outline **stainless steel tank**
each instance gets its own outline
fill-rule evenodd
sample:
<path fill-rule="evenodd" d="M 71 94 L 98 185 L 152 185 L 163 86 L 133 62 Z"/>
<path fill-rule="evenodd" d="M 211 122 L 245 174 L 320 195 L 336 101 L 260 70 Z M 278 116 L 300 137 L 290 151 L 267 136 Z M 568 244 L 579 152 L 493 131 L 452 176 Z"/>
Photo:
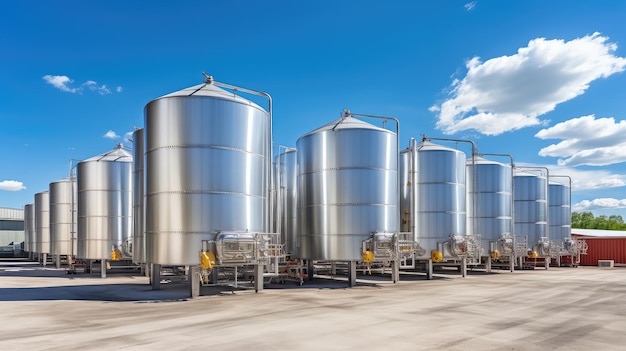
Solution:
<path fill-rule="evenodd" d="M 298 256 L 298 248 L 297 237 L 298 229 L 297 206 L 297 151 L 294 149 L 288 149 L 275 157 L 275 170 L 276 207 L 275 216 L 277 225 L 276 229 L 281 234 L 282 242 L 285 246 L 285 252 L 293 258 Z"/>
<path fill-rule="evenodd" d="M 24 228 L 25 232 L 24 251 L 29 252 L 35 252 L 35 214 L 34 203 L 24 205 Z"/>
<path fill-rule="evenodd" d="M 145 226 L 147 262 L 168 265 L 199 265 L 203 240 L 213 240 L 217 231 L 252 232 L 267 232 L 269 228 L 269 191 L 271 160 L 271 119 L 269 113 L 254 103 L 208 83 L 188 88 L 156 99 L 148 103 L 145 108 L 146 167 Z"/>
<path fill-rule="evenodd" d="M 49 225 L 50 221 L 49 212 L 49 191 L 43 191 L 45 192 L 36 193 L 34 205 L 35 211 L 35 252 L 41 254 L 45 253 L 50 254 L 50 236 Z"/>
<path fill-rule="evenodd" d="M 144 129 L 136 129 L 133 134 L 133 149 L 134 153 L 133 162 L 133 229 L 132 258 L 135 263 L 142 263 L 146 262 L 146 250 L 144 229 L 145 225 L 144 196 Z"/>
<path fill-rule="evenodd" d="M 548 246 L 544 243 L 549 242 L 548 231 L 548 206 L 547 202 L 548 188 L 547 177 L 541 174 L 536 174 L 515 170 L 514 175 L 514 210 L 515 234 L 519 236 L 526 236 L 529 248 L 536 251 L 543 256 L 547 255 Z"/>
<path fill-rule="evenodd" d="M 351 117 L 343 117 L 309 133 L 299 138 L 297 142 L 298 156 L 298 208 L 300 257 L 304 259 L 325 260 L 361 260 L 362 242 L 368 239 L 375 232 L 393 233 L 399 231 L 398 198 L 397 134 Z"/>
<path fill-rule="evenodd" d="M 76 208 L 77 198 L 75 179 L 69 179 L 69 178 L 50 183 L 49 188 L 49 199 L 50 203 L 49 207 L 50 223 L 50 253 L 53 255 L 76 255 L 75 233 L 77 224 Z"/>
<path fill-rule="evenodd" d="M 571 238 L 571 211 L 570 186 L 560 183 L 556 181 L 550 180 L 549 185 L 549 238 L 553 241 L 564 241 Z"/>
<path fill-rule="evenodd" d="M 77 257 L 87 259 L 111 259 L 114 251 L 124 254 L 125 249 L 132 239 L 132 155 L 119 144 L 115 149 L 104 154 L 93 157 L 78 163 L 77 168 L 78 210 L 78 248 Z"/>
<path fill-rule="evenodd" d="M 513 229 L 512 224 L 512 189 L 512 167 L 507 165 L 476 156 L 466 160 L 467 198 L 466 204 L 467 212 L 467 233 L 480 235 L 483 253 L 490 253 L 490 243 L 496 243 L 505 235 L 511 237 Z"/>
<path fill-rule="evenodd" d="M 416 240 L 426 251 L 426 256 L 430 255 L 432 250 L 438 250 L 438 243 L 446 242 L 454 237 L 466 237 L 466 202 L 465 155 L 462 151 L 425 141 L 416 144 L 417 154 L 416 158 L 415 207 Z"/>

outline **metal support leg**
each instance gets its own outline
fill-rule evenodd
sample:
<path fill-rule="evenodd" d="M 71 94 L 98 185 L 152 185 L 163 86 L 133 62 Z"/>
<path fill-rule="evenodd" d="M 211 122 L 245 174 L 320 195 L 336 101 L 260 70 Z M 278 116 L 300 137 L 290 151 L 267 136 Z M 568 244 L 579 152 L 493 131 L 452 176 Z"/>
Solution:
<path fill-rule="evenodd" d="M 492 269 L 492 261 L 491 257 L 486 257 L 486 271 L 487 273 L 491 273 Z"/>
<path fill-rule="evenodd" d="M 336 263 L 337 262 L 333 261 L 331 263 L 331 276 L 336 276 L 337 272 L 336 274 Z"/>
<path fill-rule="evenodd" d="M 556 258 L 556 261 L 557 267 L 561 267 L 561 257 L 559 254 Z"/>
<path fill-rule="evenodd" d="M 518 265 L 519 269 L 523 269 L 523 266 L 524 260 L 523 256 L 519 256 L 521 257 L 518 257 L 518 262 L 519 260 Z"/>
<path fill-rule="evenodd" d="M 101 262 L 101 278 L 106 278 L 107 262 L 106 260 L 102 259 Z"/>
<path fill-rule="evenodd" d="M 395 261 L 391 261 L 391 268 L 392 282 L 394 283 L 398 283 L 400 274 L 399 273 L 399 263 L 396 259 Z"/>
<path fill-rule="evenodd" d="M 144 263 L 144 271 L 145 277 L 146 277 L 150 279 L 151 275 L 150 276 L 151 268 L 150 270 L 151 266 L 149 263 Z"/>
<path fill-rule="evenodd" d="M 466 277 L 467 275 L 467 260 L 466 258 L 462 258 L 461 263 L 461 268 L 460 266 L 461 272 L 462 277 Z"/>
<path fill-rule="evenodd" d="M 348 286 L 350 287 L 354 287 L 356 284 L 356 262 L 354 261 L 349 261 L 348 264 Z"/>
<path fill-rule="evenodd" d="M 511 273 L 514 272 L 515 266 L 515 258 L 514 256 L 510 256 L 509 262 L 510 264 L 510 271 Z"/>
<path fill-rule="evenodd" d="M 264 284 L 263 277 L 264 265 L 260 264 L 258 264 L 254 266 L 254 280 L 255 292 L 257 293 L 263 290 L 263 282 Z"/>
<path fill-rule="evenodd" d="M 219 268 L 218 267 L 214 267 L 211 271 L 210 276 L 211 282 L 212 284 L 216 284 L 218 281 L 219 272 Z"/>
<path fill-rule="evenodd" d="M 307 260 L 307 279 L 310 281 L 312 281 L 314 276 L 314 261 L 312 260 Z"/>
<path fill-rule="evenodd" d="M 47 254 L 45 253 L 43 253 L 41 257 L 42 257 L 42 263 L 43 267 L 46 267 L 47 261 Z"/>
<path fill-rule="evenodd" d="M 191 298 L 198 298 L 200 295 L 200 276 L 199 267 L 197 266 L 191 266 L 190 265 L 189 270 L 190 292 Z"/>
<path fill-rule="evenodd" d="M 432 280 L 433 278 L 433 263 L 432 259 L 429 259 L 426 265 L 426 276 L 428 280 Z"/>
<path fill-rule="evenodd" d="M 59 254 L 60 255 L 56 255 L 56 268 L 59 269 L 61 268 L 61 255 Z"/>
<path fill-rule="evenodd" d="M 547 257 L 543 259 L 545 260 L 544 261 L 545 269 L 548 270 L 549 268 L 551 258 Z"/>
<path fill-rule="evenodd" d="M 152 290 L 160 290 L 160 279 L 161 265 L 159 264 L 152 264 L 151 269 L 151 282 Z"/>

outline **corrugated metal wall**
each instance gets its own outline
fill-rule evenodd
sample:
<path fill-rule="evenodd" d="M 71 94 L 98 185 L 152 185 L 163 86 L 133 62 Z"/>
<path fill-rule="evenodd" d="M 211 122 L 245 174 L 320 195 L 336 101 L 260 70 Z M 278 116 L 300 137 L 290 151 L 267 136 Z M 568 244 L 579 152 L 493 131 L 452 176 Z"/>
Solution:
<path fill-rule="evenodd" d="M 23 242 L 25 237 L 24 228 L 24 213 L 23 209 L 4 208 L 0 208 L 0 246 L 7 245 L 12 242 L 17 243 Z"/>
<path fill-rule="evenodd" d="M 4 219 L 23 220 L 24 218 L 24 213 L 23 209 L 4 208 L 0 208 L 0 219 Z"/>
<path fill-rule="evenodd" d="M 581 255 L 581 265 L 587 265 L 598 266 L 598 260 L 614 260 L 614 264 L 626 264 L 626 238 L 592 238 L 575 235 L 572 235 L 573 238 L 581 238 L 585 240 L 588 246 L 587 255 Z"/>
<path fill-rule="evenodd" d="M 0 246 L 4 246 L 7 245 L 12 242 L 18 244 L 24 241 L 25 239 L 25 235 L 24 231 L 0 231 Z"/>

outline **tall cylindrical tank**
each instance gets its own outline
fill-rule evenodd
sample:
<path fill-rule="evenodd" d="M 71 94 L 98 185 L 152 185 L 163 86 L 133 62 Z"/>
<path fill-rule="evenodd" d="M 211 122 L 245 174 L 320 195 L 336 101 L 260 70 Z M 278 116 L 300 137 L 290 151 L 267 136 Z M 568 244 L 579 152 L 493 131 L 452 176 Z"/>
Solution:
<path fill-rule="evenodd" d="M 119 144 L 114 150 L 79 162 L 77 166 L 78 208 L 78 245 L 77 257 L 87 259 L 111 259 L 113 252 L 124 254 L 125 248 L 132 239 L 132 155 Z"/>
<path fill-rule="evenodd" d="M 343 117 L 309 133 L 299 138 L 297 142 L 298 156 L 298 208 L 300 256 L 304 259 L 325 260 L 361 260 L 362 242 L 370 238 L 371 234 L 375 232 L 393 233 L 399 231 L 397 162 L 398 156 L 397 134 L 351 117 Z"/>
<path fill-rule="evenodd" d="M 531 249 L 544 238 L 549 239 L 548 234 L 547 222 L 548 218 L 548 209 L 547 198 L 548 184 L 546 176 L 539 174 L 535 174 L 522 171 L 514 171 L 514 209 L 515 235 L 527 236 L 528 244 Z"/>
<path fill-rule="evenodd" d="M 282 242 L 285 246 L 285 252 L 295 258 L 298 254 L 297 234 L 298 230 L 297 211 L 297 151 L 294 149 L 288 149 L 275 157 L 275 173 L 276 205 L 275 217 L 277 231 L 281 234 Z"/>
<path fill-rule="evenodd" d="M 24 205 L 24 222 L 25 238 L 24 251 L 29 252 L 35 252 L 35 220 L 34 203 Z"/>
<path fill-rule="evenodd" d="M 69 179 L 69 178 L 50 183 L 49 188 L 49 197 L 50 205 L 49 209 L 50 219 L 50 253 L 53 255 L 76 255 L 76 246 L 74 242 L 74 234 L 76 230 L 76 209 L 77 197 L 75 179 Z"/>
<path fill-rule="evenodd" d="M 133 152 L 134 150 L 133 165 L 133 235 L 132 258 L 134 262 L 139 263 L 146 262 L 146 251 L 144 230 L 145 222 L 144 199 L 144 128 L 133 131 Z"/>
<path fill-rule="evenodd" d="M 145 228 L 147 262 L 169 265 L 195 265 L 200 263 L 199 255 L 203 240 L 213 240 L 217 231 L 254 232 L 267 232 L 269 228 L 268 215 L 269 176 L 271 164 L 271 122 L 269 113 L 254 103 L 210 84 L 205 84 L 188 88 L 156 99 L 148 103 L 145 108 L 146 165 Z"/>
<path fill-rule="evenodd" d="M 49 225 L 50 221 L 49 212 L 49 191 L 43 191 L 45 192 L 36 193 L 34 205 L 35 211 L 35 252 L 41 254 L 45 253 L 50 254 L 50 236 Z"/>
<path fill-rule="evenodd" d="M 550 240 L 558 240 L 562 241 L 567 239 L 571 239 L 571 211 L 570 186 L 554 181 L 550 180 L 549 185 L 549 236 Z"/>
<path fill-rule="evenodd" d="M 413 223 L 415 224 L 416 238 L 421 247 L 425 249 L 428 257 L 432 250 L 438 250 L 438 243 L 446 242 L 452 237 L 466 236 L 466 201 L 465 154 L 461 151 L 426 141 L 415 144 L 416 153 L 415 160 L 415 191 L 413 191 L 415 205 Z M 402 173 L 410 171 L 406 169 Z"/>
<path fill-rule="evenodd" d="M 484 254 L 489 252 L 490 242 L 497 242 L 505 234 L 512 235 L 512 195 L 512 166 L 492 161 L 476 156 L 466 160 L 467 198 L 466 204 L 467 212 L 467 233 L 480 235 Z"/>

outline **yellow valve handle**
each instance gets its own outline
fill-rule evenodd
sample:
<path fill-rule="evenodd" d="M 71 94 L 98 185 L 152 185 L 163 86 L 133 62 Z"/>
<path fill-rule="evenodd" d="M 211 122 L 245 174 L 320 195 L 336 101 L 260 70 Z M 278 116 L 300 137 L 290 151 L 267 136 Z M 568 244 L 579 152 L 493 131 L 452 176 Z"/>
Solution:
<path fill-rule="evenodd" d="M 215 264 L 215 255 L 211 252 L 201 252 L 200 254 L 201 264 L 201 268 L 204 269 L 210 269 L 214 268 Z"/>
<path fill-rule="evenodd" d="M 442 261 L 443 259 L 443 255 L 440 251 L 434 250 L 432 250 L 431 253 L 431 258 L 433 262 L 437 263 Z"/>
<path fill-rule="evenodd" d="M 111 252 L 111 260 L 113 261 L 117 261 L 121 259 L 122 258 L 122 254 L 120 250 L 118 249 L 116 249 Z"/>
<path fill-rule="evenodd" d="M 365 263 L 369 263 L 373 262 L 374 258 L 374 255 L 372 251 L 368 250 L 366 250 L 366 251 L 362 253 L 362 261 Z"/>
<path fill-rule="evenodd" d="M 500 256 L 500 254 L 498 250 L 494 250 L 491 254 L 491 258 L 494 259 L 498 259 Z"/>

